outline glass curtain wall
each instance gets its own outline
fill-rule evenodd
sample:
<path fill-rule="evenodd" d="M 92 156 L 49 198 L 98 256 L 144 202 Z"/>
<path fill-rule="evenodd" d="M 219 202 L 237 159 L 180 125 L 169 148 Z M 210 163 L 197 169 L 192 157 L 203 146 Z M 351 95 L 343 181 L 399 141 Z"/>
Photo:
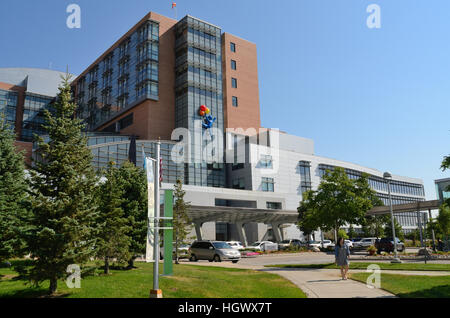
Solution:
<path fill-rule="evenodd" d="M 159 73 L 159 23 L 149 19 L 127 38 L 122 41 L 115 49 L 110 52 L 98 63 L 90 68 L 89 72 L 78 80 L 76 90 L 76 101 L 79 107 L 77 111 L 77 117 L 84 119 L 88 125 L 86 129 L 91 131 L 110 119 L 120 112 L 146 99 L 159 100 Z"/>
<path fill-rule="evenodd" d="M 198 114 L 199 106 L 204 105 L 210 109 L 211 115 L 217 119 L 212 126 L 223 131 L 224 124 L 223 117 L 222 92 L 221 45 L 221 32 L 220 28 L 186 15 L 176 26 L 176 82 L 175 95 L 176 99 L 175 110 L 175 126 L 187 128 L 191 135 L 191 155 L 192 163 L 187 163 L 185 167 L 185 184 L 219 187 L 225 187 L 225 169 L 222 163 L 223 159 L 207 162 L 206 156 L 213 157 L 223 153 L 223 140 L 219 140 L 212 129 L 205 129 L 201 127 L 202 117 Z M 200 142 L 194 138 L 196 132 L 203 140 Z"/>

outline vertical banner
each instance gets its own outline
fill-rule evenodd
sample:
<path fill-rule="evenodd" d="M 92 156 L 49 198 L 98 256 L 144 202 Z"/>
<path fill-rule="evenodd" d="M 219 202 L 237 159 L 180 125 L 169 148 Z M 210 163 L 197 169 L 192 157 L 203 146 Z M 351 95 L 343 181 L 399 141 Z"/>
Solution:
<path fill-rule="evenodd" d="M 154 220 L 155 214 L 154 197 L 155 193 L 154 184 L 154 165 L 151 159 L 144 156 L 144 167 L 146 171 L 147 177 L 148 199 L 148 227 L 146 247 L 146 263 L 154 262 L 154 246 L 153 248 L 154 240 Z"/>
<path fill-rule="evenodd" d="M 173 229 L 165 229 L 164 232 L 164 275 L 172 275 L 173 273 Z M 164 201 L 164 217 L 173 218 L 173 190 L 165 190 Z M 165 219 L 165 227 L 173 227 L 173 219 Z"/>

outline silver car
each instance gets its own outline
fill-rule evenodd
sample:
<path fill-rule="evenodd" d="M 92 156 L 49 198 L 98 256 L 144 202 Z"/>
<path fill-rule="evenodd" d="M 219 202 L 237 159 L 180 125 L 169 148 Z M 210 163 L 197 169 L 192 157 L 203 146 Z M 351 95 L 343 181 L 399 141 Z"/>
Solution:
<path fill-rule="evenodd" d="M 360 241 L 354 242 L 354 248 L 357 249 L 366 249 L 370 246 L 375 246 L 375 242 L 377 238 L 373 237 L 371 238 L 362 238 Z"/>
<path fill-rule="evenodd" d="M 231 261 L 236 264 L 240 259 L 241 255 L 239 251 L 233 248 L 225 242 L 219 241 L 195 241 L 191 246 L 189 250 L 190 256 L 189 260 L 192 261 L 205 260 L 218 262 L 225 261 Z"/>

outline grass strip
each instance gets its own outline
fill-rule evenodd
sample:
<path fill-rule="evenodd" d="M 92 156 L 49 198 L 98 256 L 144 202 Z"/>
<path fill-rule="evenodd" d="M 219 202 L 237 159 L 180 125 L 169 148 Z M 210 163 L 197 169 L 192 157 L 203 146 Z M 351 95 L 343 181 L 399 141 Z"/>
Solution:
<path fill-rule="evenodd" d="M 305 294 L 295 285 L 286 279 L 276 274 L 242 269 L 181 265 L 174 265 L 174 274 L 170 276 L 164 276 L 160 278 L 160 287 L 165 298 L 306 298 Z M 152 272 L 152 264 L 142 263 L 136 263 L 137 268 L 130 270 L 113 269 L 110 275 L 103 275 L 99 269 L 94 275 L 85 277 L 81 281 L 81 289 L 69 289 L 63 280 L 58 281 L 58 288 L 57 297 L 70 298 L 148 298 L 153 281 Z M 0 268 L 0 298 L 20 297 L 45 297 L 49 285 L 48 281 L 42 283 L 40 287 L 33 287 L 29 285 L 25 285 L 26 281 L 18 276 L 11 268 Z"/>
<path fill-rule="evenodd" d="M 407 275 L 385 274 L 381 273 L 381 288 L 401 298 L 450 298 L 450 276 L 431 276 Z M 368 278 L 371 273 L 352 273 L 349 277 L 354 280 L 366 283 Z"/>

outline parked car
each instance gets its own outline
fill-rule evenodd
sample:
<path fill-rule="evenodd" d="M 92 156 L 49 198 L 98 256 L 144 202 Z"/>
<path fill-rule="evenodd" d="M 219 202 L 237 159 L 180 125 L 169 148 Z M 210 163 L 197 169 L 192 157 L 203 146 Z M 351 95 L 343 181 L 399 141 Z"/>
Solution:
<path fill-rule="evenodd" d="M 190 245 L 188 244 L 180 244 L 178 247 L 178 257 L 181 258 L 188 258 L 189 256 L 189 251 Z M 175 245 L 173 248 L 173 253 L 175 257 Z"/>
<path fill-rule="evenodd" d="M 225 261 L 231 261 L 236 264 L 240 259 L 241 255 L 239 251 L 233 248 L 225 242 L 219 241 L 195 241 L 189 249 L 190 258 L 188 259 L 191 261 L 205 260 L 218 262 Z"/>
<path fill-rule="evenodd" d="M 354 249 L 366 249 L 370 246 L 375 245 L 376 237 L 372 237 L 370 238 L 363 238 L 359 241 L 355 242 L 353 242 L 353 245 Z"/>
<path fill-rule="evenodd" d="M 295 246 L 300 247 L 302 243 L 299 239 L 288 239 L 290 240 L 285 240 L 281 241 L 278 245 L 279 250 L 281 250 L 289 248 L 291 246 Z"/>
<path fill-rule="evenodd" d="M 335 246 L 335 244 L 330 240 L 323 240 L 322 243 L 322 247 L 325 248 L 334 248 Z"/>
<path fill-rule="evenodd" d="M 389 253 L 394 251 L 394 242 L 392 238 L 382 238 L 377 242 L 375 242 L 375 246 L 379 254 L 383 251 L 385 251 Z M 403 242 L 402 242 L 397 238 L 396 237 L 397 248 L 397 252 L 401 252 L 405 251 L 405 246 Z"/>
<path fill-rule="evenodd" d="M 179 259 L 184 258 L 188 258 L 189 256 L 189 249 L 190 245 L 186 244 L 180 244 L 178 247 L 178 255 Z M 164 258 L 164 245 L 160 246 L 160 260 L 163 260 Z M 173 259 L 175 259 L 175 245 L 173 248 Z"/>
<path fill-rule="evenodd" d="M 227 241 L 229 242 L 225 242 L 227 243 L 233 248 L 238 250 L 242 250 L 245 249 L 245 248 L 241 242 L 237 241 Z"/>
<path fill-rule="evenodd" d="M 317 241 L 308 241 L 307 244 L 308 247 L 315 247 L 320 248 L 321 246 L 321 242 Z"/>
<path fill-rule="evenodd" d="M 351 249 L 353 248 L 353 242 L 349 240 L 345 239 L 344 241 L 347 246 Z"/>
<path fill-rule="evenodd" d="M 352 242 L 354 249 L 359 243 L 360 241 L 361 243 L 362 238 L 356 238 L 349 240 Z"/>
<path fill-rule="evenodd" d="M 252 249 L 261 251 L 278 250 L 278 244 L 270 241 L 257 241 L 247 247 L 250 249 Z"/>

